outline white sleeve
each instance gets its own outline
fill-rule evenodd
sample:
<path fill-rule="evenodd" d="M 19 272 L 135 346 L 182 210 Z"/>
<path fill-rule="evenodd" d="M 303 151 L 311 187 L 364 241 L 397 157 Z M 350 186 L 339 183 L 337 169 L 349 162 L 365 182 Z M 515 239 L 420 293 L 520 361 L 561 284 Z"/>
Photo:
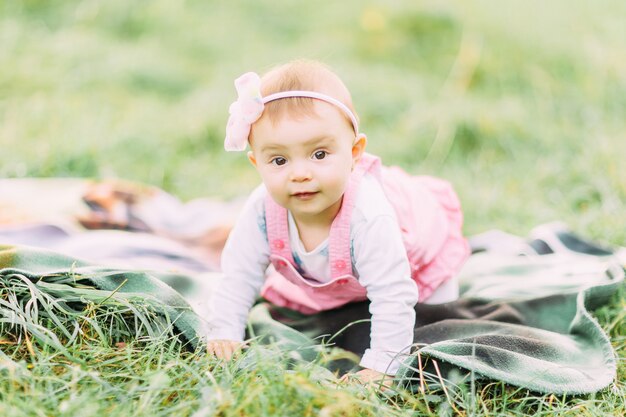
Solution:
<path fill-rule="evenodd" d="M 369 221 L 359 229 L 354 237 L 354 250 L 355 266 L 359 276 L 359 281 L 366 289 L 370 301 L 371 325 L 370 348 L 366 350 L 360 363 L 361 366 L 392 375 L 395 375 L 405 357 L 409 353 L 413 340 L 415 320 L 415 312 L 414 307 L 418 300 L 418 287 L 411 277 L 410 268 L 400 230 L 394 217 L 387 215 L 380 215 Z"/>
<path fill-rule="evenodd" d="M 229 236 L 222 253 L 221 262 L 223 277 L 210 302 L 212 313 L 209 322 L 209 329 L 208 340 L 223 339 L 238 341 L 243 341 L 249 311 L 257 296 L 264 281 L 265 271 L 269 263 L 269 247 L 265 230 L 264 202 L 265 190 L 260 186 L 250 197 L 246 203 L 239 218 Z"/>

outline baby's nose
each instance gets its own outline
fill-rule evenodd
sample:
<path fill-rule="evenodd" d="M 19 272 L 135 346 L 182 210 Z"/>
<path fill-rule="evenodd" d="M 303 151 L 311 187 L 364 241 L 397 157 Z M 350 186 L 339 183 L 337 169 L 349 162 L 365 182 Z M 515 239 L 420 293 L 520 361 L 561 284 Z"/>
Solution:
<path fill-rule="evenodd" d="M 303 163 L 292 164 L 291 180 L 297 182 L 309 180 L 312 178 L 312 173 L 307 164 Z"/>

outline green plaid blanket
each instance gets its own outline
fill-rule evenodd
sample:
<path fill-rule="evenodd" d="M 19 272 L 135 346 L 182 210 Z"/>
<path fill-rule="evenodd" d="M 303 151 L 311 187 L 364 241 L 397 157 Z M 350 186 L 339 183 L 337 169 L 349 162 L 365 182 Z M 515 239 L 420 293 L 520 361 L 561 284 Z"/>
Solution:
<path fill-rule="evenodd" d="M 460 301 L 438 306 L 418 305 L 415 333 L 416 351 L 408 357 L 398 378 L 412 380 L 421 367 L 418 359 L 432 358 L 451 368 L 457 367 L 480 376 L 541 392 L 576 394 L 594 392 L 609 385 L 616 376 L 616 358 L 609 339 L 589 312 L 607 303 L 623 284 L 624 270 L 610 259 L 593 257 L 567 258 L 544 256 L 534 259 L 482 256 L 473 256 L 462 277 L 463 293 Z M 108 268 L 50 251 L 24 246 L 0 246 L 0 285 L 7 287 L 16 280 L 29 282 L 33 289 L 73 300 L 85 299 L 86 291 L 100 291 L 99 296 L 104 298 L 113 293 L 147 301 L 172 323 L 182 338 L 195 346 L 201 341 L 205 322 L 188 302 L 192 297 L 210 298 L 210 288 L 205 285 L 209 276 Z M 303 359 L 314 359 L 315 347 L 321 335 L 333 335 L 335 345 L 361 354 L 369 342 L 369 316 L 366 303 L 358 303 L 312 316 L 301 316 L 260 303 L 250 312 L 251 331 L 267 340 L 278 342 L 281 348 L 305 352 Z M 6 320 L 14 313 L 6 303 L 0 303 L 0 313 Z"/>

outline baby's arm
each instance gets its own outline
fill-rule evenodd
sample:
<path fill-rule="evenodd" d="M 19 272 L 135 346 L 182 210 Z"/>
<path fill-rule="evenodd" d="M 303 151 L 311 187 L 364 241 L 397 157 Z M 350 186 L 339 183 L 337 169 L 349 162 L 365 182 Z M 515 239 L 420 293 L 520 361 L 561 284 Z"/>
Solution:
<path fill-rule="evenodd" d="M 383 373 L 395 375 L 405 355 L 409 353 L 413 340 L 415 320 L 415 312 L 414 307 L 418 300 L 418 289 L 416 284 L 411 278 L 410 268 L 402 238 L 397 222 L 392 216 L 382 215 L 368 222 L 354 237 L 354 246 L 355 266 L 359 275 L 359 281 L 366 289 L 370 301 L 371 325 L 371 335 L 370 348 L 366 350 L 361 361 L 361 366 Z"/>
<path fill-rule="evenodd" d="M 263 195 L 262 189 L 257 189 L 250 197 L 245 205 L 239 218 L 228 239 L 222 254 L 222 267 L 223 277 L 211 301 L 212 311 L 212 316 L 209 321 L 208 348 L 209 352 L 221 357 L 230 357 L 234 344 L 243 341 L 249 311 L 263 284 L 265 271 L 269 261 L 269 246 L 264 232 Z"/>

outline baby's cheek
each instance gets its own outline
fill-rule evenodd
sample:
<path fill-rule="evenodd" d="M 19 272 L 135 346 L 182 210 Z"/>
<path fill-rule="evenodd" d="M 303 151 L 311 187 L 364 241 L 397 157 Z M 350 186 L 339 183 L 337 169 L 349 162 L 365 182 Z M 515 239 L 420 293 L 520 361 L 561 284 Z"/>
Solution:
<path fill-rule="evenodd" d="M 286 187 L 277 174 L 270 173 L 263 176 L 263 181 L 269 193 L 276 202 L 279 203 L 285 198 L 284 196 L 286 192 Z"/>
<path fill-rule="evenodd" d="M 347 188 L 348 186 L 349 180 L 349 176 L 339 175 L 333 178 L 329 183 L 329 184 L 335 192 L 339 194 L 343 194 Z"/>

